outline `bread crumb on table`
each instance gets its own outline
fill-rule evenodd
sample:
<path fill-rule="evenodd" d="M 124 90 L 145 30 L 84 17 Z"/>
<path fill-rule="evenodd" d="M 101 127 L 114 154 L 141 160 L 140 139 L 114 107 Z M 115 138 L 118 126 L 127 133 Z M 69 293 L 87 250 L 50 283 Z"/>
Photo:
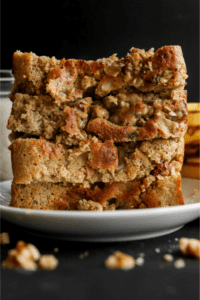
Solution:
<path fill-rule="evenodd" d="M 16 245 L 15 248 L 8 251 L 8 255 L 4 261 L 2 262 L 2 266 L 3 268 L 14 269 L 23 269 L 31 271 L 34 271 L 38 269 L 38 267 L 43 269 L 52 270 L 56 268 L 58 264 L 58 261 L 54 255 L 41 255 L 38 249 L 32 244 L 28 243 L 28 244 L 23 241 L 19 240 Z"/>
<path fill-rule="evenodd" d="M 143 257 L 139 257 L 135 260 L 135 264 L 138 266 L 142 266 L 144 263 L 144 258 Z"/>
<path fill-rule="evenodd" d="M 174 259 L 174 258 L 170 253 L 169 255 L 168 253 L 164 255 L 163 258 L 165 260 L 169 262 L 173 261 Z"/>
<path fill-rule="evenodd" d="M 37 269 L 37 265 L 36 261 L 40 258 L 40 253 L 38 249 L 32 244 L 27 244 L 23 241 L 18 241 L 14 249 L 9 250 L 7 258 L 2 262 L 2 267 L 11 269 L 15 268 L 19 268 L 33 271 Z"/>
<path fill-rule="evenodd" d="M 179 248 L 181 251 L 183 255 L 188 256 L 190 255 L 196 258 L 200 258 L 200 240 L 191 238 L 186 238 L 184 237 L 179 240 Z"/>
<path fill-rule="evenodd" d="M 116 251 L 106 259 L 105 264 L 106 268 L 111 269 L 119 269 L 126 270 L 133 269 L 135 266 L 135 259 L 130 255 L 123 253 L 119 251 Z"/>
<path fill-rule="evenodd" d="M 156 248 L 155 251 L 156 253 L 160 253 L 160 249 L 158 248 Z"/>
<path fill-rule="evenodd" d="M 58 260 L 54 255 L 50 254 L 51 255 L 42 255 L 38 263 L 38 267 L 42 269 L 48 270 L 52 270 L 56 268 L 58 264 Z"/>
<path fill-rule="evenodd" d="M 186 267 L 185 266 L 185 261 L 181 258 L 177 259 L 174 263 L 174 267 L 178 269 Z"/>
<path fill-rule="evenodd" d="M 2 244 L 4 246 L 10 243 L 10 238 L 8 232 L 4 232 L 0 233 L 0 244 Z"/>

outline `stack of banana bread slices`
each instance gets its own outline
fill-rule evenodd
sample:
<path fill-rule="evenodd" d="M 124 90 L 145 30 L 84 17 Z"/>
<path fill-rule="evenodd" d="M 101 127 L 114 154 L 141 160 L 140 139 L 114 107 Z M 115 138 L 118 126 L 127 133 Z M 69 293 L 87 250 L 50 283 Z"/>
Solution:
<path fill-rule="evenodd" d="M 11 206 L 23 208 L 62 210 L 92 210 L 96 211 L 122 209 L 148 208 L 178 205 L 184 204 L 181 188 L 181 171 L 184 153 L 184 136 L 187 130 L 187 93 L 185 89 L 187 73 L 182 51 L 180 46 L 165 46 L 154 52 L 153 48 L 148 51 L 132 48 L 124 58 L 118 59 L 115 53 L 112 57 L 90 61 L 67 59 L 58 60 L 54 57 L 38 56 L 33 53 L 15 52 L 13 56 L 13 73 L 15 80 L 12 91 L 9 96 L 12 103 L 12 109 L 8 122 L 7 128 L 11 130 L 10 138 L 11 142 L 10 146 L 13 172 L 13 179 L 11 191 Z"/>

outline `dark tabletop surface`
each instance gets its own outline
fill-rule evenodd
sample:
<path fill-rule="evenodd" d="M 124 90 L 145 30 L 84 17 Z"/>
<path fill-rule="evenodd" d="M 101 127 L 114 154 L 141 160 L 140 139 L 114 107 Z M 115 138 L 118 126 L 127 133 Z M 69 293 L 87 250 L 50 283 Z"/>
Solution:
<path fill-rule="evenodd" d="M 181 229 L 173 233 L 160 237 L 143 240 L 124 242 L 101 243 L 71 242 L 45 238 L 37 236 L 23 230 L 23 229 L 4 220 L 1 220 L 1 232 L 9 232 L 11 241 L 9 245 L 1 247 L 1 260 L 4 260 L 7 255 L 9 249 L 14 248 L 18 240 L 22 240 L 28 243 L 34 244 L 42 254 L 53 254 L 59 259 L 59 265 L 54 271 L 41 270 L 32 272 L 21 270 L 1 270 L 1 299 L 21 299 L 54 299 L 76 299 L 74 300 L 85 299 L 89 300 L 98 299 L 120 299 L 124 300 L 129 299 L 167 299 L 179 299 L 183 300 L 188 299 L 199 299 L 199 260 L 190 257 L 184 258 L 185 262 L 185 267 L 180 269 L 174 268 L 174 262 L 168 262 L 163 259 L 163 255 L 171 252 L 175 260 L 182 257 L 181 253 L 178 247 L 178 240 L 182 237 L 199 238 L 199 218 L 194 221 L 187 224 Z M 144 253 L 144 264 L 128 271 L 116 270 L 109 270 L 105 268 L 104 263 L 105 259 L 116 250 L 120 250 L 137 258 L 140 253 Z M 89 255 L 80 260 L 79 255 L 85 253 L 87 250 Z M 54 252 L 55 247 L 59 248 L 58 252 Z M 154 250 L 158 248 L 160 252 Z"/>

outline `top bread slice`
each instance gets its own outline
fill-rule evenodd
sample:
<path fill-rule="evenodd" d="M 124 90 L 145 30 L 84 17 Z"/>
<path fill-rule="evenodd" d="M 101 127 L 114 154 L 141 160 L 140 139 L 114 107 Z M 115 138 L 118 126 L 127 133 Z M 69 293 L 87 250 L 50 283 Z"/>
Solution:
<path fill-rule="evenodd" d="M 125 58 L 119 59 L 115 54 L 108 58 L 99 59 L 95 61 L 89 61 L 70 59 L 66 59 L 58 60 L 54 57 L 38 56 L 32 52 L 28 53 L 23 53 L 18 51 L 13 54 L 13 68 L 12 70 L 15 80 L 10 98 L 16 93 L 24 93 L 33 95 L 44 94 L 49 94 L 57 102 L 73 101 L 93 94 L 96 99 L 107 96 L 114 91 L 127 87 L 133 87 L 143 92 L 157 92 L 184 87 L 186 83 L 187 73 L 186 67 L 182 51 L 180 46 L 163 46 L 154 53 L 153 48 L 148 51 L 132 48 Z"/>

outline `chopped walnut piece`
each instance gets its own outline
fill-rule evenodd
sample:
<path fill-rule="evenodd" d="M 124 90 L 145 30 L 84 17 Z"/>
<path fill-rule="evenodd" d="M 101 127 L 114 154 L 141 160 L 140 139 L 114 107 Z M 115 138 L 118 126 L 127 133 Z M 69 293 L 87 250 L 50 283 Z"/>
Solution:
<path fill-rule="evenodd" d="M 36 261 L 40 258 L 40 253 L 38 249 L 33 245 L 31 244 L 27 244 L 23 241 L 18 241 L 14 249 L 9 250 L 7 258 L 2 262 L 2 267 L 5 268 L 20 268 L 33 271 L 37 269 L 37 265 Z"/>
<path fill-rule="evenodd" d="M 135 265 L 135 259 L 130 255 L 123 253 L 119 251 L 116 251 L 106 259 L 105 264 L 106 268 L 111 269 L 120 269 L 124 270 L 133 269 Z"/>
<path fill-rule="evenodd" d="M 38 267 L 42 269 L 51 270 L 52 270 L 56 268 L 58 264 L 58 262 L 57 258 L 53 255 L 42 255 L 38 263 Z"/>
<path fill-rule="evenodd" d="M 163 259 L 169 262 L 173 261 L 174 257 L 170 254 L 165 254 L 163 257 Z"/>
<path fill-rule="evenodd" d="M 77 208 L 79 210 L 84 210 L 82 211 L 86 210 L 97 211 L 101 211 L 99 212 L 103 211 L 103 209 L 102 205 L 98 203 L 91 200 L 87 200 L 83 199 L 84 200 L 80 200 L 78 205 Z"/>
<path fill-rule="evenodd" d="M 195 257 L 196 258 L 200 258 L 200 240 L 191 238 L 184 238 L 184 237 L 179 240 L 179 249 L 181 250 L 182 254 L 186 256 L 191 255 Z"/>
<path fill-rule="evenodd" d="M 4 247 L 5 245 L 10 243 L 10 238 L 8 232 L 2 232 L 0 235 L 0 245 L 1 243 Z"/>
<path fill-rule="evenodd" d="M 93 110 L 92 117 L 94 118 L 98 118 L 109 119 L 109 114 L 108 110 L 107 110 L 101 105 L 94 105 Z"/>

